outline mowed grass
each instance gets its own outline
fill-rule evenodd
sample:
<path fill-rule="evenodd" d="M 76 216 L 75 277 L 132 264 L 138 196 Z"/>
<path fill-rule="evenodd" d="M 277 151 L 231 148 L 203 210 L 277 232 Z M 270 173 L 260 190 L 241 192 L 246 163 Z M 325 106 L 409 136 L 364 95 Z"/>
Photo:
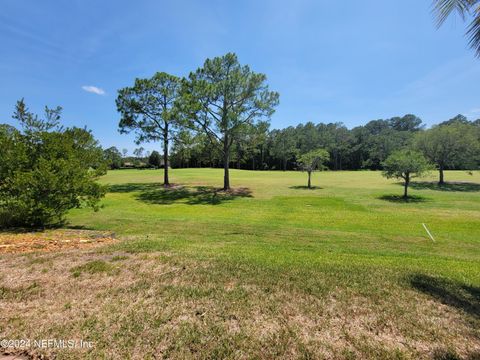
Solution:
<path fill-rule="evenodd" d="M 422 183 L 412 186 L 411 193 L 414 197 L 411 202 L 396 201 L 395 196 L 403 194 L 401 186 L 393 181 L 382 178 L 379 172 L 323 172 L 314 174 L 315 190 L 304 189 L 306 174 L 298 172 L 257 172 L 232 170 L 233 187 L 242 189 L 239 194 L 227 195 L 213 191 L 221 186 L 222 174 L 221 169 L 173 169 L 173 182 L 187 187 L 164 190 L 160 185 L 161 171 L 112 171 L 101 180 L 110 186 L 110 192 L 103 203 L 105 208 L 94 214 L 86 210 L 74 211 L 70 219 L 72 225 L 115 231 L 119 234 L 140 240 L 121 245 L 128 250 L 161 250 L 176 251 L 193 256 L 227 260 L 244 260 L 272 266 L 299 265 L 306 267 L 332 262 L 365 264 L 387 266 L 416 266 L 466 281 L 479 282 L 478 262 L 480 258 L 480 174 L 469 175 L 465 172 L 447 172 L 447 180 L 454 182 L 467 181 L 474 184 L 470 186 L 458 184 L 439 190 L 433 182 L 435 177 L 421 179 Z M 426 223 L 436 240 L 432 243 L 421 224 Z"/>
<path fill-rule="evenodd" d="M 410 202 L 399 199 L 403 189 L 397 182 L 382 178 L 380 172 L 320 172 L 313 176 L 314 190 L 305 189 L 306 174 L 298 172 L 259 172 L 231 170 L 233 193 L 218 192 L 223 174 L 221 169 L 173 169 L 171 174 L 175 187 L 168 189 L 161 188 L 162 170 L 129 170 L 111 171 L 100 181 L 110 186 L 101 211 L 73 210 L 69 216 L 70 226 L 115 231 L 121 242 L 95 251 L 78 251 L 61 254 L 0 257 L 0 300 L 11 309 L 0 326 L 0 333 L 6 337 L 80 338 L 95 342 L 94 350 L 52 351 L 61 358 L 75 358 L 81 352 L 83 357 L 140 358 L 411 358 L 474 358 L 480 354 L 480 173 L 446 172 L 447 186 L 435 186 L 436 174 L 412 184 Z M 421 223 L 426 224 L 436 239 L 431 241 Z M 42 319 L 44 311 L 52 313 Z"/>

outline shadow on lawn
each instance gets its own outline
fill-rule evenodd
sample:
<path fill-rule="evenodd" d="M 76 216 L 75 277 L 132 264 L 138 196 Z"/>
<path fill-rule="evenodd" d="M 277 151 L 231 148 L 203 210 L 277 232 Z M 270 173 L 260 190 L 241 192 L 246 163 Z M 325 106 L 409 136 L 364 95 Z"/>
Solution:
<path fill-rule="evenodd" d="M 154 189 L 163 189 L 163 185 L 160 183 L 127 183 L 125 184 L 121 184 L 109 185 L 108 190 L 108 192 L 117 193 L 124 193 L 135 192 L 146 191 Z"/>
<path fill-rule="evenodd" d="M 308 190 L 312 190 L 323 189 L 322 187 L 316 186 L 311 186 L 311 188 L 308 188 L 308 186 L 302 185 L 298 185 L 294 186 L 290 186 L 289 188 L 291 189 Z"/>
<path fill-rule="evenodd" d="M 480 319 L 480 288 L 463 284 L 459 282 L 441 278 L 434 277 L 422 274 L 415 274 L 410 278 L 410 283 L 413 288 L 422 292 L 430 296 L 444 304 L 458 308 L 469 314 L 474 316 L 478 319 Z"/>
<path fill-rule="evenodd" d="M 480 192 L 480 184 L 476 183 L 468 182 L 449 182 L 439 186 L 438 182 L 413 182 L 409 184 L 411 188 L 421 190 L 431 190 L 453 192 Z M 398 184 L 403 185 L 404 184 Z"/>
<path fill-rule="evenodd" d="M 428 201 L 428 199 L 420 196 L 411 195 L 406 198 L 400 195 L 383 195 L 379 197 L 378 198 L 378 199 L 396 203 L 419 203 Z"/>
<path fill-rule="evenodd" d="M 42 227 L 8 227 L 0 228 L 0 235 L 5 234 L 23 234 L 42 233 L 46 231 L 55 230 L 92 230 L 90 231 L 96 230 L 95 228 L 81 225 L 71 225 L 66 221 Z"/>
<path fill-rule="evenodd" d="M 118 193 L 139 192 L 136 198 L 141 201 L 152 204 L 171 204 L 180 201 L 190 205 L 199 205 L 203 204 L 216 205 L 224 202 L 233 200 L 239 197 L 252 197 L 251 192 L 248 188 L 238 188 L 227 191 L 209 186 L 198 186 L 190 187 L 176 186 L 165 188 L 159 183 L 130 183 L 128 184 L 113 185 L 109 187 L 109 192 Z"/>

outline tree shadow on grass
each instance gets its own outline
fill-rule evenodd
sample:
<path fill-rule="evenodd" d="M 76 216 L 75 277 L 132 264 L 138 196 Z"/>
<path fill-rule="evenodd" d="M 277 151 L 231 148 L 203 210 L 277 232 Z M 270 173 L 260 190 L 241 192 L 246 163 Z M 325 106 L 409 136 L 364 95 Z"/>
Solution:
<path fill-rule="evenodd" d="M 311 188 L 308 188 L 308 186 L 302 185 L 295 185 L 297 186 L 292 186 L 288 187 L 291 189 L 304 190 L 312 190 L 323 189 L 322 187 L 316 186 L 311 186 Z"/>
<path fill-rule="evenodd" d="M 71 225 L 67 223 L 68 224 L 64 224 L 66 225 L 62 227 L 65 229 L 74 230 L 96 230 L 95 228 L 87 226 L 81 225 Z"/>
<path fill-rule="evenodd" d="M 227 191 L 209 186 L 196 186 L 192 187 L 176 186 L 165 188 L 159 183 L 132 183 L 128 184 L 114 185 L 110 186 L 109 191 L 122 193 L 133 192 L 139 192 L 135 199 L 151 204 L 161 204 L 165 205 L 180 202 L 192 205 L 217 205 L 227 201 L 231 201 L 239 197 L 252 197 L 251 192 L 248 188 L 238 188 Z"/>
<path fill-rule="evenodd" d="M 411 195 L 406 198 L 400 195 L 383 195 L 378 197 L 378 199 L 396 203 L 419 203 L 428 201 L 428 199 L 420 196 Z"/>
<path fill-rule="evenodd" d="M 5 234 L 20 234 L 25 233 L 42 232 L 46 230 L 48 228 L 31 227 L 33 228 L 23 227 L 17 227 L 11 226 L 13 227 L 4 227 L 0 228 L 0 235 Z"/>
<path fill-rule="evenodd" d="M 70 225 L 67 221 L 63 221 L 65 222 L 50 225 L 41 227 L 6 227 L 0 228 L 0 235 L 5 234 L 22 234 L 41 233 L 52 230 L 88 230 L 92 231 L 96 230 L 95 228 L 81 225 Z"/>
<path fill-rule="evenodd" d="M 161 183 L 128 183 L 124 184 L 119 184 L 109 185 L 108 188 L 108 192 L 115 193 L 124 193 L 144 191 L 159 189 L 163 188 L 163 184 Z"/>
<path fill-rule="evenodd" d="M 480 184 L 476 183 L 468 182 L 449 182 L 439 186 L 438 182 L 413 182 L 409 184 L 413 189 L 424 190 L 431 190 L 451 192 L 480 192 Z"/>
<path fill-rule="evenodd" d="M 442 278 L 434 277 L 423 274 L 414 274 L 410 279 L 410 283 L 413 288 L 422 292 L 430 296 L 444 304 L 457 308 L 479 319 L 480 319 L 480 288 L 478 287 L 467 285 L 460 282 Z"/>

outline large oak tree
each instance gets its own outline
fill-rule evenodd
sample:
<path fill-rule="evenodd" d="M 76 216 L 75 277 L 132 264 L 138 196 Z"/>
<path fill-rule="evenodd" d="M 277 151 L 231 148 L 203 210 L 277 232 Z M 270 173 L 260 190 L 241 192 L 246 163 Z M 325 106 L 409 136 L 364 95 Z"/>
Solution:
<path fill-rule="evenodd" d="M 245 131 L 246 127 L 253 125 L 258 121 L 270 117 L 279 101 L 279 94 L 269 90 L 264 74 L 252 72 L 248 66 L 242 66 L 239 62 L 236 55 L 231 52 L 223 56 L 206 60 L 203 66 L 190 74 L 183 87 L 183 99 L 182 104 L 190 116 L 193 124 L 197 129 L 204 132 L 211 141 L 212 146 L 218 146 L 223 159 L 224 173 L 224 190 L 230 189 L 229 169 L 230 155 L 234 141 L 238 138 L 240 132 Z"/>

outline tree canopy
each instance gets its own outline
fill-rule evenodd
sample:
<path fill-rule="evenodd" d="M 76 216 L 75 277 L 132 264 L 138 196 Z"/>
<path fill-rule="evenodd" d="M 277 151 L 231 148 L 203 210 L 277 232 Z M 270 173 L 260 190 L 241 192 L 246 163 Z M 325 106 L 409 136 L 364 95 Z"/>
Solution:
<path fill-rule="evenodd" d="M 146 79 L 136 79 L 133 87 L 127 87 L 118 91 L 118 96 L 116 102 L 117 108 L 121 115 L 121 119 L 119 123 L 119 129 L 121 133 L 135 132 L 137 143 L 156 141 L 163 141 L 164 171 L 164 186 L 169 186 L 169 176 L 168 169 L 170 140 L 174 139 L 177 133 L 182 127 L 182 116 L 177 105 L 181 83 L 178 77 L 162 72 L 158 72 L 152 78 Z"/>
<path fill-rule="evenodd" d="M 149 165 L 154 167 L 159 168 L 161 167 L 162 163 L 161 155 L 156 151 L 155 150 L 150 153 L 148 160 Z"/>
<path fill-rule="evenodd" d="M 110 169 L 117 169 L 121 167 L 122 165 L 122 155 L 120 151 L 114 146 L 109 148 L 108 148 L 103 151 L 105 160 Z"/>
<path fill-rule="evenodd" d="M 349 129 L 341 123 L 314 123 L 310 122 L 281 129 L 270 130 L 256 126 L 254 131 L 246 129 L 234 138 L 230 154 L 230 161 L 236 161 L 238 166 L 244 169 L 276 169 L 291 170 L 295 169 L 298 157 L 302 154 L 318 148 L 323 148 L 329 152 L 330 158 L 325 165 L 329 168 L 335 170 L 360 169 L 370 169 L 375 170 L 382 169 L 382 163 L 393 151 L 401 149 L 411 144 L 416 134 L 423 131 L 422 121 L 415 115 L 408 114 L 387 119 L 373 120 L 364 125 Z M 191 136 L 196 139 L 188 145 L 188 151 L 177 143 L 173 149 L 175 166 L 183 166 L 187 163 L 197 166 L 216 166 L 223 163 L 223 158 L 221 152 L 221 141 L 213 139 L 215 143 L 212 147 L 212 140 L 205 136 L 197 136 L 203 132 Z M 176 151 L 181 151 L 181 155 L 175 156 Z M 210 148 L 210 152 L 206 152 L 205 148 Z"/>
<path fill-rule="evenodd" d="M 329 158 L 329 153 L 324 149 L 317 149 L 306 153 L 300 156 L 298 160 L 298 164 L 300 169 L 308 173 L 308 181 L 307 186 L 310 190 L 311 186 L 311 173 L 318 169 L 322 170 L 324 168 L 324 164 Z"/>
<path fill-rule="evenodd" d="M 191 117 L 193 127 L 205 133 L 210 141 L 211 145 L 217 147 L 222 157 L 224 169 L 224 190 L 228 190 L 230 186 L 229 167 L 232 145 L 248 127 L 263 119 L 269 119 L 279 101 L 279 94 L 269 90 L 265 75 L 251 71 L 248 66 L 242 66 L 239 62 L 236 55 L 231 52 L 223 56 L 207 59 L 202 67 L 191 73 L 185 82 L 182 91 L 182 103 L 184 111 Z"/>
<path fill-rule="evenodd" d="M 418 133 L 415 140 L 415 147 L 424 154 L 432 162 L 436 165 L 439 171 L 439 184 L 444 184 L 444 170 L 449 168 L 472 169 L 478 167 L 478 160 L 480 149 L 480 139 L 478 130 L 473 125 L 465 123 L 461 121 L 453 121 L 445 123 L 447 125 L 439 125 L 423 132 Z"/>
<path fill-rule="evenodd" d="M 386 178 L 395 178 L 404 180 L 404 198 L 408 198 L 408 187 L 412 178 L 422 176 L 434 167 L 430 164 L 421 152 L 408 149 L 403 150 L 395 151 L 387 158 L 383 164 L 384 167 L 383 174 Z"/>

